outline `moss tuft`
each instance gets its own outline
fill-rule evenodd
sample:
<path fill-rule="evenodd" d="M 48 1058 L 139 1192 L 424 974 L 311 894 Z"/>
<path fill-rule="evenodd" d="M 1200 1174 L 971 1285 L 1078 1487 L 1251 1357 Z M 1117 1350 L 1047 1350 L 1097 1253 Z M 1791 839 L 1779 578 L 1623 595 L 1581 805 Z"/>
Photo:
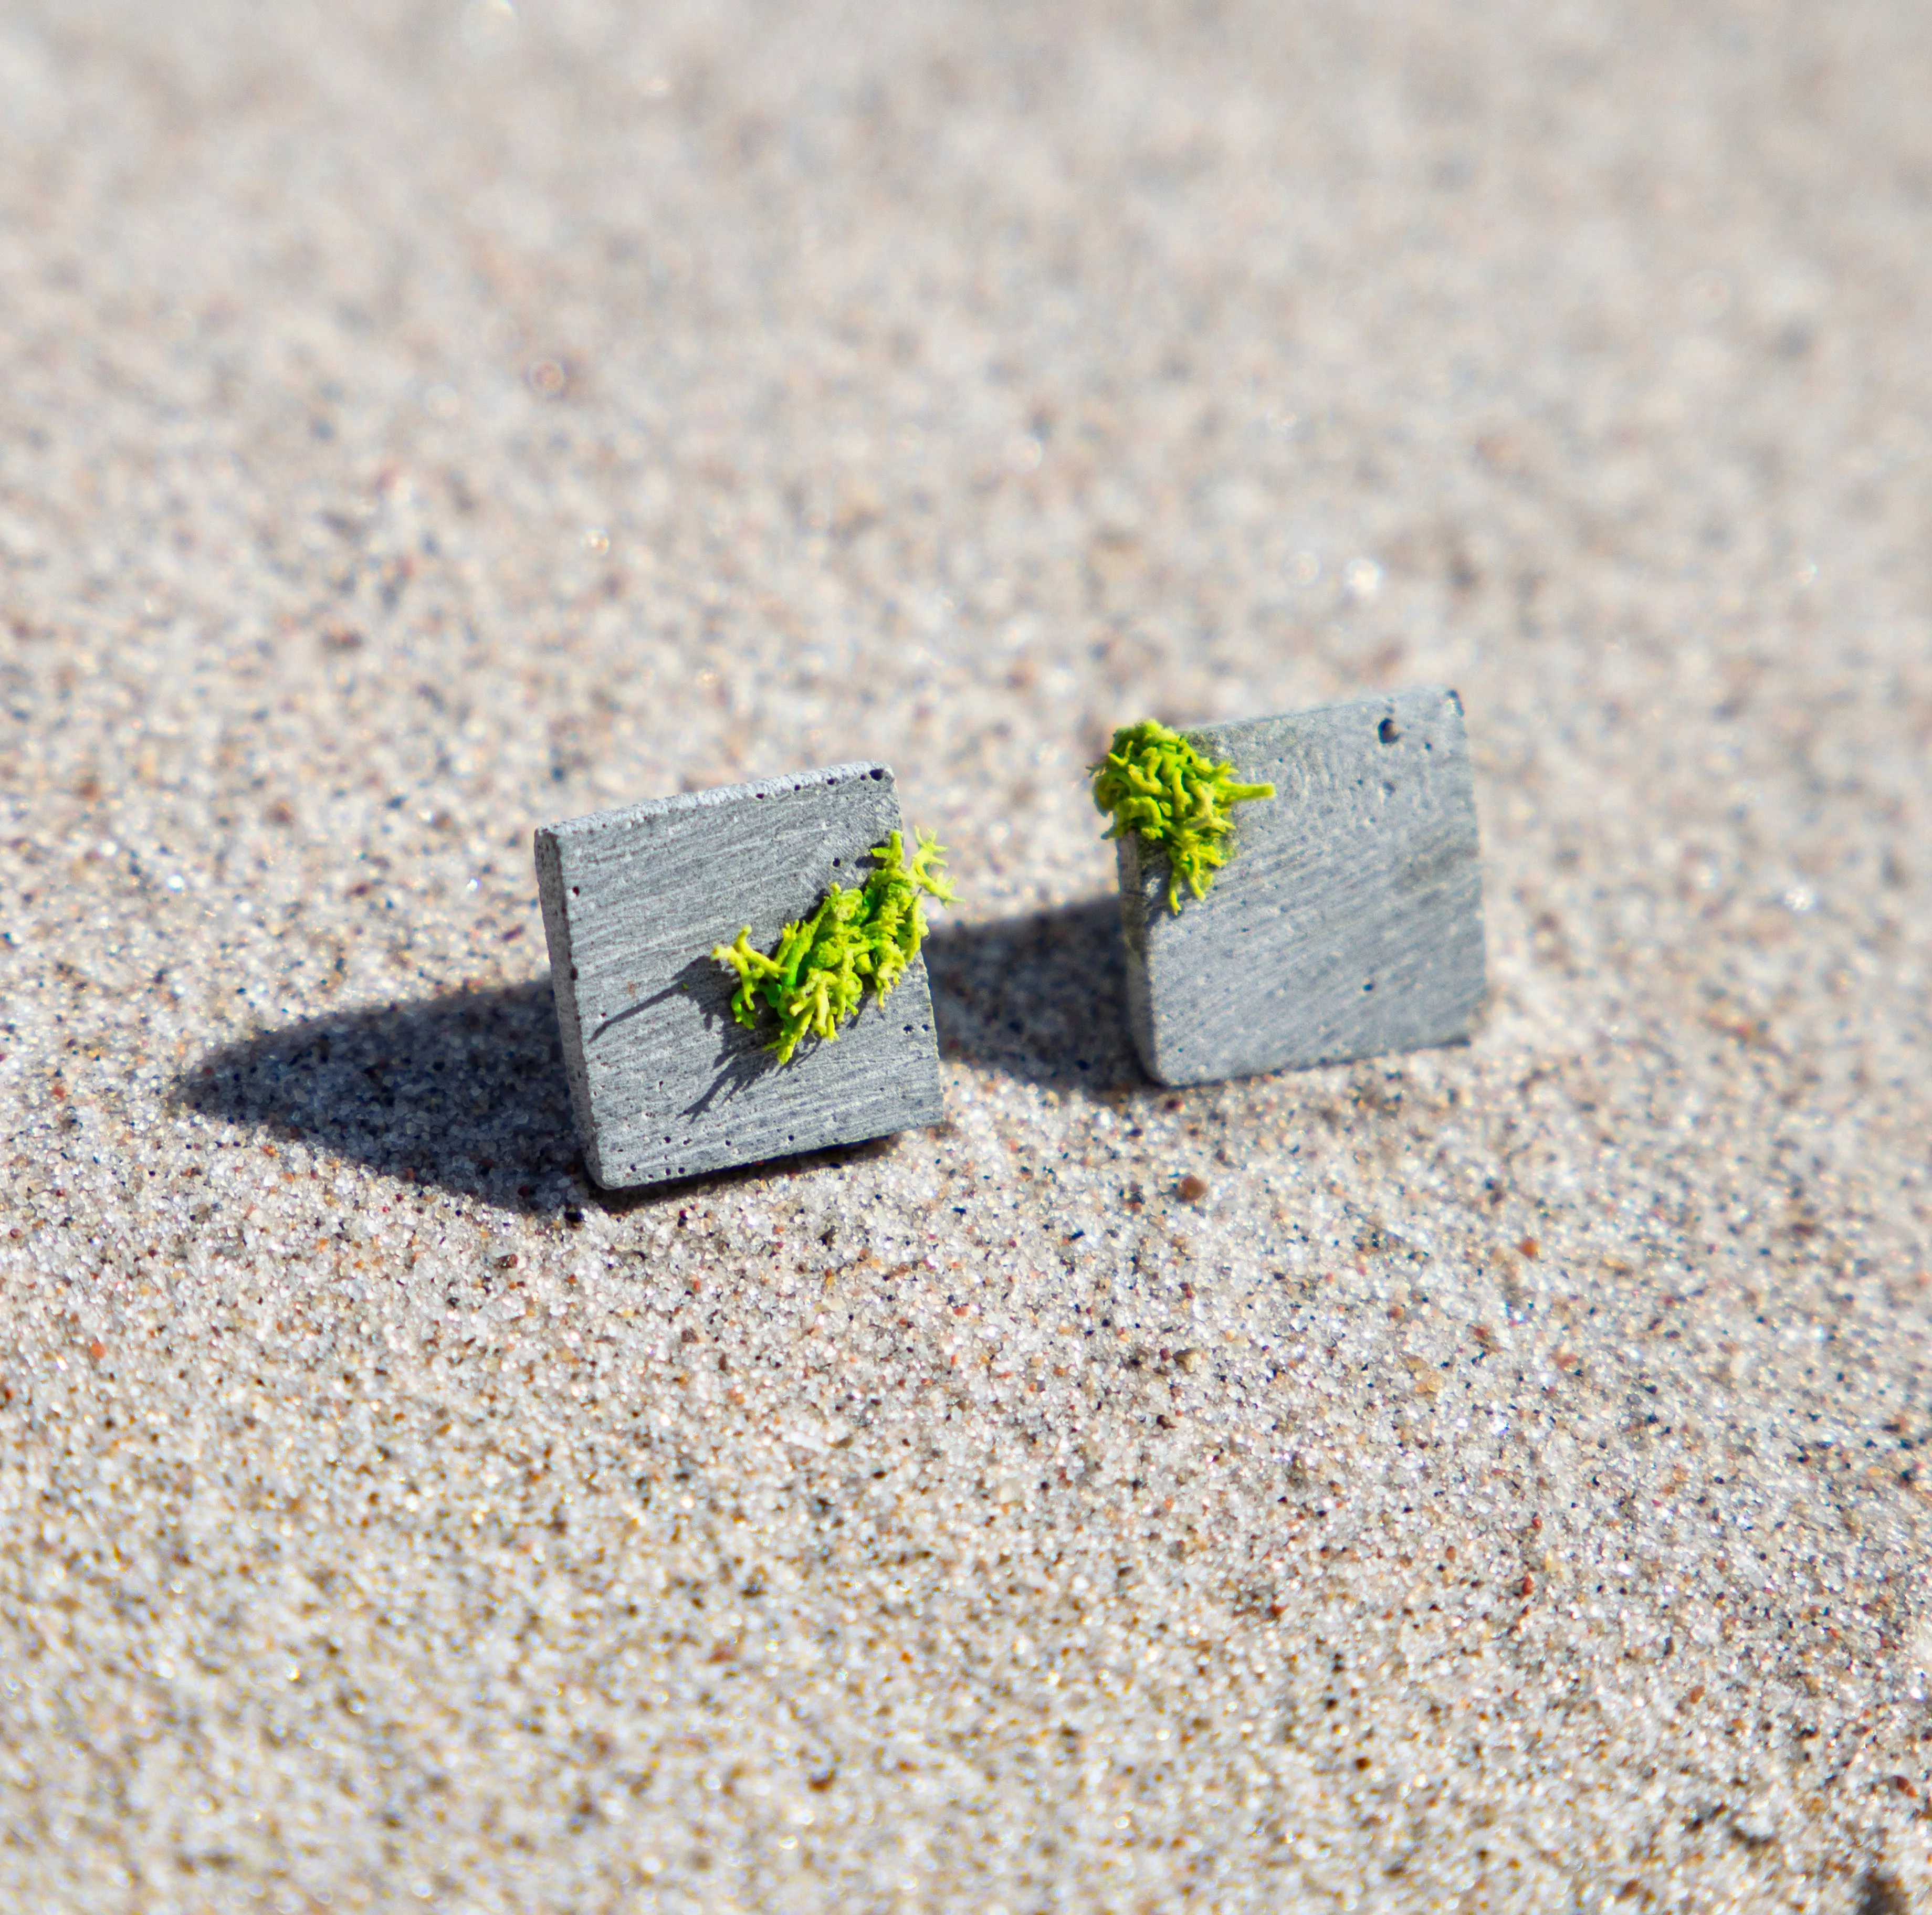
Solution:
<path fill-rule="evenodd" d="M 944 904 L 953 901 L 953 889 L 942 872 L 944 852 L 929 834 L 919 833 L 917 848 L 909 860 L 904 857 L 901 833 L 896 832 L 869 853 L 878 865 L 862 886 L 848 890 L 835 884 L 810 918 L 786 925 L 769 956 L 752 947 L 746 926 L 734 944 L 715 946 L 711 957 L 736 970 L 740 982 L 731 1002 L 737 1023 L 756 1029 L 765 1011 L 776 1013 L 778 1033 L 768 1046 L 785 1065 L 807 1034 L 829 1042 L 861 1007 L 868 984 L 882 1002 L 920 950 L 927 928 L 920 893 Z"/>
<path fill-rule="evenodd" d="M 1117 730 L 1106 758 L 1090 768 L 1095 805 L 1114 819 L 1108 838 L 1119 838 L 1132 832 L 1165 852 L 1168 862 L 1168 904 L 1172 913 L 1180 910 L 1180 887 L 1184 880 L 1196 899 L 1204 898 L 1215 871 L 1226 864 L 1232 848 L 1226 842 L 1234 826 L 1227 808 L 1276 795 L 1272 784 L 1238 784 L 1232 763 L 1212 764 L 1181 734 L 1150 720 Z"/>

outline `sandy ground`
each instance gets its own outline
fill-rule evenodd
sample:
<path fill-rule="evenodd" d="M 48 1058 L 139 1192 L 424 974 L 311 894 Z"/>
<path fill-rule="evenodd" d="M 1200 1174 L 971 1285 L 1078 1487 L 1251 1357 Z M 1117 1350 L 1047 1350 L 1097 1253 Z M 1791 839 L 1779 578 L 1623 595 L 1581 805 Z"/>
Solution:
<path fill-rule="evenodd" d="M 0 11 L 0 1905 L 38 1911 L 1922 1911 L 1932 1908 L 1932 13 L 1923 5 L 791 5 L 20 4 Z M 612 1201 L 584 1182 L 566 1115 L 530 857 L 534 826 L 626 799 L 876 754 L 952 848 L 963 901 L 932 948 L 950 1116 L 897 1141 Z M 1234 717 L 1430 682 L 1460 688 L 1478 765 L 1493 995 L 1468 1047 L 1172 1095 L 1140 1080 L 1123 1036 L 1106 847 L 1078 770 L 1116 721 Z"/>

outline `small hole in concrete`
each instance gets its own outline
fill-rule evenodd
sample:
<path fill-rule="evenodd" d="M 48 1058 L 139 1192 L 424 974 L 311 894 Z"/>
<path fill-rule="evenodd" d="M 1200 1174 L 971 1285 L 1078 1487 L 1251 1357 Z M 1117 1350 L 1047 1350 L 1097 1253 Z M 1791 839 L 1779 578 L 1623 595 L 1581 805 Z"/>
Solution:
<path fill-rule="evenodd" d="M 1361 989 L 1365 993 L 1372 992 L 1375 987 L 1373 979 L 1364 981 Z"/>
<path fill-rule="evenodd" d="M 1382 720 L 1378 727 L 1378 738 L 1384 745 L 1393 744 L 1399 740 L 1401 733 L 1394 718 L 1391 715 Z"/>
<path fill-rule="evenodd" d="M 874 769 L 868 775 L 873 781 L 881 781 L 885 775 L 883 769 Z"/>

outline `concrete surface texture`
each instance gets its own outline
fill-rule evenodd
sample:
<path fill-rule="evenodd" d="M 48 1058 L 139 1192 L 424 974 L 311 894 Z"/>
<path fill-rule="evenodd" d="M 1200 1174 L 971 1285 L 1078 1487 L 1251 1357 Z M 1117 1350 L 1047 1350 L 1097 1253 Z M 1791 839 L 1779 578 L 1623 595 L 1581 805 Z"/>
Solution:
<path fill-rule="evenodd" d="M 0 529 L 6 710 L 0 1380 L 0 1905 L 30 1910 L 1923 1910 L 1928 1904 L 1928 1192 L 1932 610 L 1926 513 L 1932 333 L 1932 13 L 1916 0 L 1833 7 L 1637 4 L 798 7 L 15 3 L 0 16 Z M 529 862 L 533 827 L 606 805 L 859 757 L 893 764 L 906 811 L 950 844 L 965 907 L 928 947 L 949 1114 L 931 1133 L 621 1203 L 598 1201 L 573 1144 Z M 1140 1078 L 1122 1029 L 1112 865 L 1080 771 L 1124 718 L 1201 723 L 1429 683 L 1463 694 L 1483 823 L 1492 993 L 1468 1048 L 1172 1094 Z"/>
<path fill-rule="evenodd" d="M 1137 1053 L 1151 1078 L 1166 1086 L 1196 1085 L 1286 1068 L 1346 1062 L 1466 1039 L 1486 993 L 1479 839 L 1464 718 L 1454 692 L 1436 688 L 1350 700 L 1304 712 L 1196 728 L 1190 739 L 1212 762 L 1232 763 L 1236 781 L 1274 792 L 1236 808 L 1230 857 L 1203 897 L 1172 909 L 1169 859 L 1136 832 L 1116 841 L 1129 1023 Z"/>
<path fill-rule="evenodd" d="M 924 960 L 914 960 L 883 1005 L 869 990 L 860 1009 L 829 1042 L 808 1038 L 783 1065 L 770 1053 L 778 1020 L 767 1011 L 759 1029 L 740 1026 L 733 1014 L 739 975 L 710 955 L 748 928 L 755 949 L 772 952 L 786 925 L 808 919 L 836 886 L 856 891 L 875 867 L 870 852 L 904 829 L 890 768 L 861 762 L 607 811 L 540 829 L 535 857 L 563 1062 L 586 1170 L 602 1188 L 622 1189 L 878 1137 L 944 1119 L 944 1092 Z"/>

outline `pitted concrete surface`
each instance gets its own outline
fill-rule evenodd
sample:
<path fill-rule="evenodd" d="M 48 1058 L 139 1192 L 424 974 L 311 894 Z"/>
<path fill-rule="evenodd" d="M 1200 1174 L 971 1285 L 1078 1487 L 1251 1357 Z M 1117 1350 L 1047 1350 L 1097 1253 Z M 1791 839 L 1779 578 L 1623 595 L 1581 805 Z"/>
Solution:
<path fill-rule="evenodd" d="M 0 1905 L 23 1910 L 1922 1910 L 1929 1905 L 1928 1246 L 1932 22 L 1925 7 L 1067 6 L 121 5 L 23 0 L 0 19 L 0 646 L 5 688 L 0 1129 Z M 536 825 L 644 797 L 862 758 L 895 766 L 906 813 L 950 844 L 963 905 L 928 947 L 949 1115 L 892 1143 L 605 1202 L 575 1155 L 528 854 Z M 1124 1037 L 1112 862 L 1080 769 L 1123 719 L 1203 724 L 1427 684 L 1463 694 L 1482 820 L 1491 998 L 1467 1047 L 1177 1093 L 1145 1083 Z"/>
<path fill-rule="evenodd" d="M 1238 802 L 1234 831 L 1221 842 L 1226 860 L 1200 898 L 1179 892 L 1166 852 L 1132 831 L 1116 840 L 1129 1026 L 1142 1067 L 1156 1083 L 1188 1086 L 1274 1071 L 1372 1059 L 1466 1040 L 1487 995 L 1478 824 L 1466 729 L 1453 690 L 1425 689 L 1192 730 L 1189 739 L 1211 762 L 1230 763 L 1237 782 L 1272 795 Z"/>
<path fill-rule="evenodd" d="M 944 1098 L 925 963 L 916 955 L 883 1002 L 874 990 L 829 1041 L 808 1035 L 784 1064 L 774 1053 L 778 1020 L 767 1010 L 749 1027 L 734 1015 L 740 975 L 713 955 L 745 931 L 756 950 L 775 952 L 785 928 L 809 920 L 836 886 L 857 892 L 890 838 L 908 842 L 890 767 L 862 763 L 818 769 L 594 813 L 538 830 L 535 859 L 562 1056 L 585 1169 L 602 1188 L 622 1191 L 878 1138 L 944 1120 Z"/>

